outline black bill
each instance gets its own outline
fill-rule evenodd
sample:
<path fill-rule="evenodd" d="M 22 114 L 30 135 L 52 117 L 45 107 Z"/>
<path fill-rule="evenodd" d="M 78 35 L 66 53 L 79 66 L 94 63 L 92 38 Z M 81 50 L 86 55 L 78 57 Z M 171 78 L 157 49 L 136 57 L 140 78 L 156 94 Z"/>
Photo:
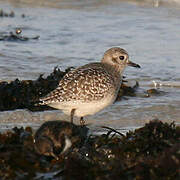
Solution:
<path fill-rule="evenodd" d="M 139 65 L 128 60 L 127 65 L 130 66 L 138 68 L 141 68 L 140 65 Z"/>

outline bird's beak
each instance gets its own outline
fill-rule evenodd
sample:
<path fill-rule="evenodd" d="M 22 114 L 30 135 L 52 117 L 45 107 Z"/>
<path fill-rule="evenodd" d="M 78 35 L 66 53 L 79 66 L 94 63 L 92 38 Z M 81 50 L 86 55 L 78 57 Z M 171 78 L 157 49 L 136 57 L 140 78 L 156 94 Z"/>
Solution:
<path fill-rule="evenodd" d="M 137 64 L 132 62 L 129 60 L 128 59 L 127 65 L 130 66 L 138 68 L 141 68 L 140 65 Z"/>

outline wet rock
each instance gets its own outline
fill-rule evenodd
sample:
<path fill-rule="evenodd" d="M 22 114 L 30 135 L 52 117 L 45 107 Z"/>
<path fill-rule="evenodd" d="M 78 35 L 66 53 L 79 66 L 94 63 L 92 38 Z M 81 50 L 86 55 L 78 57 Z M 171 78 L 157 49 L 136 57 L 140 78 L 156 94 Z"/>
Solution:
<path fill-rule="evenodd" d="M 21 33 L 23 31 L 19 28 L 17 28 L 15 32 L 11 32 L 7 35 L 0 34 L 0 41 L 22 41 L 35 40 L 39 39 L 40 36 L 30 37 L 22 36 Z"/>
<path fill-rule="evenodd" d="M 158 96 L 163 95 L 166 93 L 162 91 L 161 91 L 158 89 L 148 89 L 147 92 L 146 96 L 149 97 L 154 96 Z"/>
<path fill-rule="evenodd" d="M 132 97 L 136 96 L 136 92 L 139 86 L 139 84 L 137 81 L 136 84 L 132 87 L 128 86 L 124 83 L 127 82 L 128 81 L 122 80 L 125 81 L 125 82 L 124 81 L 121 85 L 121 88 L 120 89 L 116 100 L 118 101 L 122 99 L 123 96 L 134 96 Z"/>

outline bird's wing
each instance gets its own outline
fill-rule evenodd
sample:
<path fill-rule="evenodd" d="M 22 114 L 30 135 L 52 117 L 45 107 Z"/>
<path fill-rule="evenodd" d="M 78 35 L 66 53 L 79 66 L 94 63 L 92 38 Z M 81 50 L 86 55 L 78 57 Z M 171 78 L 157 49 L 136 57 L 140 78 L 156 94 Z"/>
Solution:
<path fill-rule="evenodd" d="M 78 100 L 83 101 L 98 100 L 104 97 L 109 90 L 113 88 L 113 79 L 100 63 L 93 63 L 88 65 L 86 65 L 71 71 L 70 71 L 61 79 L 57 88 L 44 97 L 39 100 L 43 103 L 40 104 L 46 104 L 69 101 L 76 101 Z"/>

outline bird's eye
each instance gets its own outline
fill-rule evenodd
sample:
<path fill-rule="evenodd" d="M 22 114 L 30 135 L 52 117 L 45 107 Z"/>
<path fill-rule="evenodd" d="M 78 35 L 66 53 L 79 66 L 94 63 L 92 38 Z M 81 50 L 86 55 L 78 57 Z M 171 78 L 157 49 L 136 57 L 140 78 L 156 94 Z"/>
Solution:
<path fill-rule="evenodd" d="M 120 61 L 121 60 L 124 60 L 126 58 L 123 56 L 119 56 Z"/>

